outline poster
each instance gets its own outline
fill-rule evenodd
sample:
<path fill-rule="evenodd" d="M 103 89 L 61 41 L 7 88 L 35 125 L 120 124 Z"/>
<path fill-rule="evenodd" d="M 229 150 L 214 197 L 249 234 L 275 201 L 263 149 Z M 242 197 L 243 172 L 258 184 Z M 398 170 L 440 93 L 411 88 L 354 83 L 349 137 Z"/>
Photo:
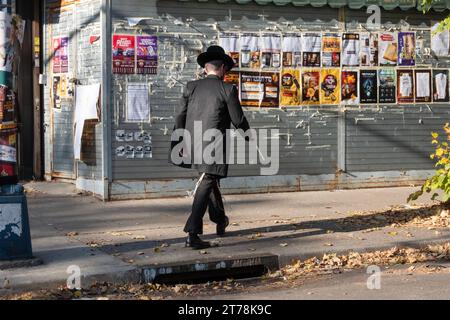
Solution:
<path fill-rule="evenodd" d="M 283 106 L 296 106 L 300 105 L 301 101 L 300 82 L 300 69 L 284 69 L 281 74 L 281 100 L 280 104 Z"/>
<path fill-rule="evenodd" d="M 53 45 L 53 73 L 67 73 L 69 68 L 69 54 L 68 50 L 69 48 L 69 37 L 57 37 L 52 39 Z"/>
<path fill-rule="evenodd" d="M 294 34 L 285 34 L 283 37 L 282 47 L 283 55 L 283 67 L 300 67 L 302 64 L 301 52 L 302 50 L 301 36 Z"/>
<path fill-rule="evenodd" d="M 157 74 L 158 58 L 157 51 L 158 53 L 157 36 L 136 36 L 137 58 L 137 74 Z"/>
<path fill-rule="evenodd" d="M 353 33 L 344 33 L 342 36 L 342 62 L 342 66 L 359 66 L 360 44 L 359 34 Z"/>
<path fill-rule="evenodd" d="M 339 104 L 341 96 L 340 91 L 340 69 L 336 68 L 331 68 L 327 69 L 321 69 L 320 86 L 320 100 L 322 104 L 328 105 L 332 105 Z"/>
<path fill-rule="evenodd" d="M 398 66 L 414 66 L 415 64 L 416 49 L 415 36 L 415 32 L 399 32 L 398 35 Z"/>
<path fill-rule="evenodd" d="M 126 121 L 131 122 L 149 122 L 150 118 L 150 111 L 149 100 L 148 85 L 145 83 L 134 83 L 127 85 L 127 96 L 126 117 Z"/>
<path fill-rule="evenodd" d="M 433 72 L 433 101 L 436 102 L 449 102 L 449 71 L 446 69 L 434 69 Z"/>
<path fill-rule="evenodd" d="M 118 74 L 131 74 L 135 73 L 135 36 L 131 35 L 113 35 L 113 43 L 112 47 L 113 53 L 113 73 Z"/>
<path fill-rule="evenodd" d="M 302 89 L 302 100 L 303 104 L 314 105 L 318 105 L 320 102 L 320 70 L 312 70 L 308 71 L 302 71 L 302 83 L 301 85 Z"/>
<path fill-rule="evenodd" d="M 270 72 L 242 72 L 240 84 L 241 86 L 241 105 L 245 107 L 279 107 L 279 74 Z"/>
<path fill-rule="evenodd" d="M 449 32 L 449 30 L 445 29 L 441 32 L 437 32 L 440 24 L 439 22 L 433 25 L 431 29 L 431 49 L 435 56 L 440 57 L 444 57 L 448 56 L 450 47 Z"/>
<path fill-rule="evenodd" d="M 15 163 L 17 162 L 16 138 L 17 132 L 16 134 L 16 129 L 8 129 L 6 130 L 2 130 L 0 134 L 0 161 L 4 162 Z"/>
<path fill-rule="evenodd" d="M 302 37 L 302 42 L 303 56 L 302 63 L 304 67 L 320 67 L 321 63 L 321 33 L 304 33 Z"/>
<path fill-rule="evenodd" d="M 322 37 L 322 67 L 340 67 L 341 43 L 341 36 L 337 33 L 325 33 Z"/>
<path fill-rule="evenodd" d="M 379 104 L 388 104 L 396 102 L 396 73 L 395 69 L 389 68 L 388 68 L 378 70 L 379 87 L 378 85 L 379 95 Z"/>
<path fill-rule="evenodd" d="M 341 77 L 341 100 L 343 104 L 348 105 L 354 105 L 359 103 L 358 76 L 358 71 L 354 70 L 343 70 Z"/>
<path fill-rule="evenodd" d="M 56 110 L 61 110 L 61 76 L 59 75 L 55 75 L 57 76 L 53 76 L 53 88 L 52 92 L 53 98 L 53 108 Z"/>
<path fill-rule="evenodd" d="M 234 67 L 239 67 L 239 58 L 240 54 L 239 35 L 236 33 L 223 33 L 219 35 L 219 44 L 225 51 L 234 61 L 235 62 Z"/>
<path fill-rule="evenodd" d="M 391 32 L 380 33 L 379 42 L 379 62 L 380 66 L 397 66 L 397 45 L 396 34 Z"/>
<path fill-rule="evenodd" d="M 416 79 L 414 80 L 415 86 L 415 103 L 428 103 L 432 101 L 432 95 L 431 70 L 415 70 L 414 74 Z"/>
<path fill-rule="evenodd" d="M 377 95 L 377 70 L 360 70 L 360 103 L 365 104 L 370 104 L 377 103 L 378 100 Z"/>
<path fill-rule="evenodd" d="M 262 34 L 261 39 L 260 37 L 261 43 L 261 68 L 279 68 L 282 62 L 281 59 L 281 34 Z"/>
<path fill-rule="evenodd" d="M 398 103 L 414 103 L 414 83 L 413 70 L 399 69 L 397 72 L 397 99 Z"/>
<path fill-rule="evenodd" d="M 240 54 L 241 64 L 241 68 L 259 69 L 261 64 L 260 63 L 260 40 L 258 34 L 245 33 L 240 36 L 240 46 L 241 50 Z"/>
<path fill-rule="evenodd" d="M 224 82 L 227 83 L 229 83 L 235 85 L 239 90 L 239 72 L 235 71 L 230 71 L 232 72 L 227 72 L 224 78 Z"/>
<path fill-rule="evenodd" d="M 378 33 L 360 33 L 360 66 L 378 66 Z"/>

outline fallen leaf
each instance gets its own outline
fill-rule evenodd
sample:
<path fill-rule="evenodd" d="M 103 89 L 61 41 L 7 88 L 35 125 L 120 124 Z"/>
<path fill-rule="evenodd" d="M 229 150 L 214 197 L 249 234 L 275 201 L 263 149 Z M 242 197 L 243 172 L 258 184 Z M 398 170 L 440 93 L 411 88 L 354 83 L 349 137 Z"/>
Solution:
<path fill-rule="evenodd" d="M 199 253 L 202 254 L 207 254 L 209 253 L 205 250 L 200 250 Z"/>
<path fill-rule="evenodd" d="M 324 246 L 333 246 L 333 243 L 325 243 Z"/>
<path fill-rule="evenodd" d="M 395 236 L 399 233 L 395 232 L 392 231 L 387 233 L 391 236 Z"/>
<path fill-rule="evenodd" d="M 280 245 L 281 247 L 285 247 L 288 246 L 288 243 L 281 243 Z"/>
<path fill-rule="evenodd" d="M 71 237 L 79 235 L 78 232 L 70 232 L 66 233 L 66 236 Z"/>

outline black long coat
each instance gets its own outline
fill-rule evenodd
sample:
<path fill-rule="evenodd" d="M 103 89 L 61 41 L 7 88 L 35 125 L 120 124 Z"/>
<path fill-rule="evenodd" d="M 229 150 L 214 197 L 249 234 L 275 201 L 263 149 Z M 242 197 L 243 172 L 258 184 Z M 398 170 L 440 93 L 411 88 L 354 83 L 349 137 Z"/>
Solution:
<path fill-rule="evenodd" d="M 226 162 L 226 149 L 225 149 L 227 137 L 226 130 L 230 128 L 232 123 L 234 127 L 245 131 L 249 129 L 249 124 L 242 110 L 240 103 L 237 89 L 234 85 L 223 82 L 218 76 L 212 75 L 208 75 L 206 78 L 188 83 L 181 98 L 178 115 L 176 116 L 174 129 L 185 129 L 190 133 L 192 140 L 190 157 L 192 165 L 186 164 L 180 165 L 183 167 L 189 167 L 205 173 L 226 177 L 228 172 L 228 165 Z M 194 157 L 195 151 L 201 145 L 203 151 L 210 142 L 203 142 L 201 137 L 194 137 L 194 121 L 201 121 L 203 133 L 208 129 L 218 129 L 222 134 L 224 145 L 223 163 L 218 163 L 206 164 L 202 158 L 202 163 L 194 163 Z M 172 142 L 172 148 L 177 142 Z"/>

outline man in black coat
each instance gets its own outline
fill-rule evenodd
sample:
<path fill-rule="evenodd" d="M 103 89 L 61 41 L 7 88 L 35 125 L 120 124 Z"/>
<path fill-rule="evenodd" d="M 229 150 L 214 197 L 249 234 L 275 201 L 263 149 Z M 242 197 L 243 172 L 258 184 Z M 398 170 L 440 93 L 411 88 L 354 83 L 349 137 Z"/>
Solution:
<path fill-rule="evenodd" d="M 232 58 L 228 56 L 220 46 L 211 46 L 203 53 L 198 56 L 197 61 L 200 66 L 205 69 L 206 77 L 200 80 L 189 82 L 186 87 L 181 100 L 180 109 L 175 121 L 175 129 L 185 129 L 192 138 L 190 144 L 189 151 L 183 149 L 180 153 L 184 158 L 189 158 L 180 166 L 196 169 L 201 175 L 195 193 L 191 213 L 183 230 L 189 234 L 185 245 L 194 249 L 200 249 L 210 247 L 210 243 L 201 240 L 198 235 L 203 234 L 203 217 L 208 207 L 210 219 L 216 224 L 216 235 L 223 236 L 230 221 L 225 213 L 219 186 L 220 179 L 227 176 L 228 166 L 226 159 L 226 130 L 230 129 L 231 123 L 238 129 L 245 131 L 249 130 L 249 125 L 243 113 L 240 103 L 237 89 L 234 85 L 223 82 L 225 74 L 233 68 L 234 62 Z M 223 150 L 223 155 L 214 154 L 215 162 L 210 159 L 204 159 L 202 151 L 212 142 L 204 141 L 202 136 L 194 136 L 194 132 L 204 132 L 209 129 L 215 129 L 219 136 L 215 135 L 214 143 L 218 143 L 214 150 Z M 174 145 L 172 141 L 172 152 Z"/>

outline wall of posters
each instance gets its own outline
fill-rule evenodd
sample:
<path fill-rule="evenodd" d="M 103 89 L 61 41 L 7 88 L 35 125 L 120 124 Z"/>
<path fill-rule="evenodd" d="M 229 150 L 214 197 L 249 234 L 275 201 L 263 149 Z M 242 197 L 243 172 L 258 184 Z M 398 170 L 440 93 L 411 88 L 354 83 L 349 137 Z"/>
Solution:
<path fill-rule="evenodd" d="M 225 51 L 230 57 L 232 57 L 235 63 L 234 67 L 239 67 L 239 60 L 240 50 L 239 35 L 235 33 L 222 33 L 219 37 L 219 44 Z"/>
<path fill-rule="evenodd" d="M 377 70 L 360 70 L 360 103 L 365 104 L 370 104 L 377 103 Z"/>
<path fill-rule="evenodd" d="M 263 34 L 261 37 L 261 68 L 279 68 L 282 62 L 281 59 L 281 35 L 277 34 Z"/>
<path fill-rule="evenodd" d="M 449 71 L 446 69 L 434 69 L 433 72 L 433 101 L 435 102 L 439 102 L 444 103 L 449 102 Z"/>
<path fill-rule="evenodd" d="M 316 105 L 320 104 L 320 70 L 315 70 L 303 71 L 301 76 L 302 78 L 301 89 L 302 87 L 302 103 L 308 105 Z"/>
<path fill-rule="evenodd" d="M 242 72 L 240 84 L 241 86 L 241 105 L 245 107 L 273 107 L 275 108 L 279 106 L 279 86 L 280 88 L 279 74 L 274 72 Z"/>
<path fill-rule="evenodd" d="M 359 103 L 358 76 L 358 71 L 354 70 L 346 70 L 342 71 L 341 82 L 341 102 L 346 105 L 354 105 Z"/>
<path fill-rule="evenodd" d="M 360 66 L 378 66 L 378 33 L 361 33 L 360 36 Z"/>
<path fill-rule="evenodd" d="M 259 69 L 261 65 L 260 62 L 260 41 L 259 34 L 245 33 L 240 36 L 240 46 L 241 50 L 240 55 L 240 65 L 242 68 L 246 68 Z"/>
<path fill-rule="evenodd" d="M 283 55 L 283 67 L 300 67 L 302 63 L 302 59 L 301 54 L 302 49 L 301 36 L 296 34 L 285 34 L 283 37 L 282 47 Z"/>
<path fill-rule="evenodd" d="M 52 39 L 53 47 L 53 73 L 67 73 L 69 68 L 69 37 L 57 37 Z"/>
<path fill-rule="evenodd" d="M 431 70 L 416 70 L 414 71 L 415 79 L 415 102 L 418 103 L 428 103 L 432 101 L 431 74 Z"/>
<path fill-rule="evenodd" d="M 396 73 L 395 69 L 387 68 L 378 70 L 378 76 L 379 84 L 378 88 L 379 92 L 379 103 L 396 103 Z"/>
<path fill-rule="evenodd" d="M 136 43 L 137 65 L 137 74 L 157 74 L 158 57 L 157 52 L 158 52 L 157 47 L 157 36 L 136 36 Z"/>
<path fill-rule="evenodd" d="M 414 103 L 414 81 L 413 70 L 399 69 L 397 72 L 397 101 L 400 103 Z"/>
<path fill-rule="evenodd" d="M 113 61 L 113 73 L 118 74 L 131 74 L 135 73 L 135 35 L 113 35 L 113 41 L 112 45 L 113 55 L 112 59 Z"/>
<path fill-rule="evenodd" d="M 360 45 L 359 34 L 353 33 L 344 33 L 342 36 L 342 66 L 359 66 Z"/>
<path fill-rule="evenodd" d="M 398 66 L 415 66 L 415 52 L 416 54 L 415 33 L 413 32 L 398 32 Z"/>
<path fill-rule="evenodd" d="M 341 61 L 340 63 L 341 49 L 341 36 L 337 33 L 325 33 L 322 37 L 322 67 L 340 67 Z"/>
<path fill-rule="evenodd" d="M 396 33 L 389 32 L 380 33 L 379 40 L 379 62 L 380 66 L 396 66 L 397 64 L 398 46 L 397 42 Z"/>
<path fill-rule="evenodd" d="M 300 70 L 296 69 L 284 69 L 281 74 L 281 90 L 280 94 L 281 96 L 281 100 L 280 104 L 283 106 L 296 106 L 300 105 L 301 101 L 300 82 Z"/>
<path fill-rule="evenodd" d="M 340 91 L 340 69 L 336 68 L 331 68 L 327 69 L 321 69 L 320 86 L 320 100 L 322 104 L 331 105 L 339 104 L 341 96 Z"/>
<path fill-rule="evenodd" d="M 320 67 L 321 63 L 321 33 L 303 33 L 302 38 L 303 58 L 302 61 L 304 67 Z"/>

